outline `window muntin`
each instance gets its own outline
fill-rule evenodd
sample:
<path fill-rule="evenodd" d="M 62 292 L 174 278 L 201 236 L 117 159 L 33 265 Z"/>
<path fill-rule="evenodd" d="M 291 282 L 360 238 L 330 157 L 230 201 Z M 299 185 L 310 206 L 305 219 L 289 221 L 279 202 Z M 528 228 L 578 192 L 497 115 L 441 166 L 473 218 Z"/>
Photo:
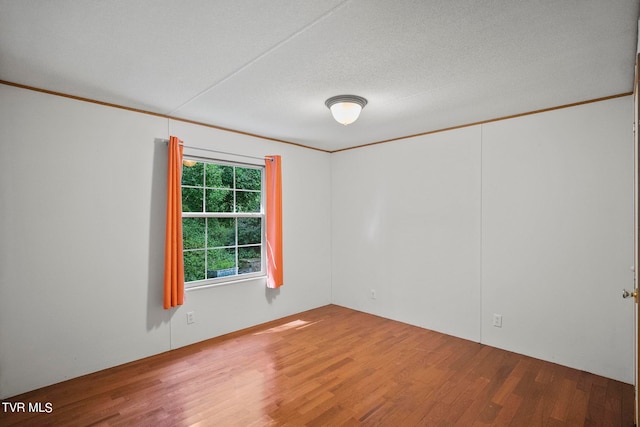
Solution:
<path fill-rule="evenodd" d="M 183 165 L 182 184 L 184 269 L 185 273 L 185 287 L 192 287 L 242 278 L 264 275 L 264 243 L 263 182 L 263 168 L 198 160 L 191 166 Z"/>

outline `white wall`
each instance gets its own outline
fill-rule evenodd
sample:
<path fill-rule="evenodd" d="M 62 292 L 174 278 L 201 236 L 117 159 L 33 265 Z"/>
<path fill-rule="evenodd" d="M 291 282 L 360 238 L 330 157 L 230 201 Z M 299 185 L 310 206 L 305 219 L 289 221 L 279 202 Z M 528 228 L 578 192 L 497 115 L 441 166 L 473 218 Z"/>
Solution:
<path fill-rule="evenodd" d="M 329 187 L 330 155 L 285 144 L 269 143 L 253 138 L 169 121 L 165 119 L 0 85 L 0 399 L 53 383 L 154 354 L 234 330 L 330 303 L 330 206 Z M 285 286 L 278 291 L 267 292 L 261 280 L 188 292 L 186 306 L 166 311 L 162 309 L 162 287 L 166 166 L 166 146 L 154 142 L 154 138 L 167 138 L 171 132 L 189 143 L 253 155 L 281 154 L 283 158 L 283 194 Z M 196 311 L 196 324 L 186 326 L 185 309 Z"/>
<path fill-rule="evenodd" d="M 633 110 L 631 97 L 617 99 L 484 125 L 482 145 L 482 178 L 483 186 L 482 239 L 483 255 L 482 282 L 483 342 L 495 346 L 633 383 L 633 301 L 621 299 L 622 288 L 633 289 L 633 177 Z M 504 315 L 502 329 L 490 327 L 493 312 Z"/>
<path fill-rule="evenodd" d="M 332 263 L 334 303 L 476 341 L 480 339 L 480 160 L 480 127 L 468 127 L 463 129 L 336 153 L 332 157 Z M 371 298 L 371 289 L 376 291 L 376 299 Z"/>
<path fill-rule="evenodd" d="M 632 98 L 626 97 L 337 153 L 332 156 L 332 262 L 334 303 L 633 383 L 633 303 L 621 298 L 621 289 L 634 287 L 630 267 L 633 263 L 633 217 Z M 503 316 L 503 328 L 491 326 L 493 312 Z M 370 299 L 371 288 L 377 291 L 377 299 Z"/>

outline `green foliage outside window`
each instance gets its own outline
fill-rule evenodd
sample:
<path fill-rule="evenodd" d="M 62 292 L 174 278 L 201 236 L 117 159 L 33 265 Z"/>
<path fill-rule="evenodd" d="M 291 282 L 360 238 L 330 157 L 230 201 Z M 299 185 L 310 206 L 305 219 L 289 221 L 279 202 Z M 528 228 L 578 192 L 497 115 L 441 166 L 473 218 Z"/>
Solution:
<path fill-rule="evenodd" d="M 202 213 L 203 217 L 183 217 L 183 227 L 185 283 L 215 277 L 249 273 L 261 270 L 262 220 L 261 216 L 245 217 L 212 217 L 211 214 L 254 213 L 261 213 L 261 197 L 262 171 L 258 169 L 208 163 L 198 162 L 192 166 L 183 166 L 182 185 L 183 212 L 192 213 Z"/>

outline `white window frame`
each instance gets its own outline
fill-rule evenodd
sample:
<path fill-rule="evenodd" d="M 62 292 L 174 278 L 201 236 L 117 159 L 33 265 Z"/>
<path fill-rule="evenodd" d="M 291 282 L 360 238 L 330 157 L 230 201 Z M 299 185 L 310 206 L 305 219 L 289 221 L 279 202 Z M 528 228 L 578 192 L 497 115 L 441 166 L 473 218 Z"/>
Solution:
<path fill-rule="evenodd" d="M 185 289 L 194 289 L 204 287 L 234 283 L 262 277 L 266 277 L 266 240 L 265 221 L 266 217 L 265 212 L 265 166 L 254 164 L 221 160 L 204 157 L 184 155 L 182 159 L 205 163 L 249 169 L 255 169 L 260 170 L 261 176 L 261 189 L 260 212 L 235 213 L 227 212 L 182 212 L 182 218 L 261 218 L 261 242 L 260 246 L 261 260 L 260 271 L 213 278 L 207 278 L 200 280 L 185 282 Z M 239 248 L 246 247 L 255 247 L 255 244 L 249 245 L 238 245 L 238 230 L 236 226 L 236 245 L 231 247 Z M 234 174 L 234 209 L 235 205 L 235 172 Z M 238 252 L 236 249 L 236 269 L 238 264 Z M 206 242 L 207 240 L 205 235 L 205 251 L 207 251 Z"/>

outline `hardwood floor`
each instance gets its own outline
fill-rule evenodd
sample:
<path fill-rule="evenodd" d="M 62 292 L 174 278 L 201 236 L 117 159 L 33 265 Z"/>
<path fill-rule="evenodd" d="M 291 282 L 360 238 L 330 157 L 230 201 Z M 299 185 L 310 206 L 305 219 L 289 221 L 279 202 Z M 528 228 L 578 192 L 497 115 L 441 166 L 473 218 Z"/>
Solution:
<path fill-rule="evenodd" d="M 0 425 L 114 426 L 302 426 L 378 425 L 385 426 L 487 426 L 588 426 L 633 426 L 633 386 L 617 381 L 333 305 L 329 305 L 283 319 L 16 396 L 3 402 L 30 403 L 52 404 L 50 413 L 11 412 L 0 409 Z"/>

